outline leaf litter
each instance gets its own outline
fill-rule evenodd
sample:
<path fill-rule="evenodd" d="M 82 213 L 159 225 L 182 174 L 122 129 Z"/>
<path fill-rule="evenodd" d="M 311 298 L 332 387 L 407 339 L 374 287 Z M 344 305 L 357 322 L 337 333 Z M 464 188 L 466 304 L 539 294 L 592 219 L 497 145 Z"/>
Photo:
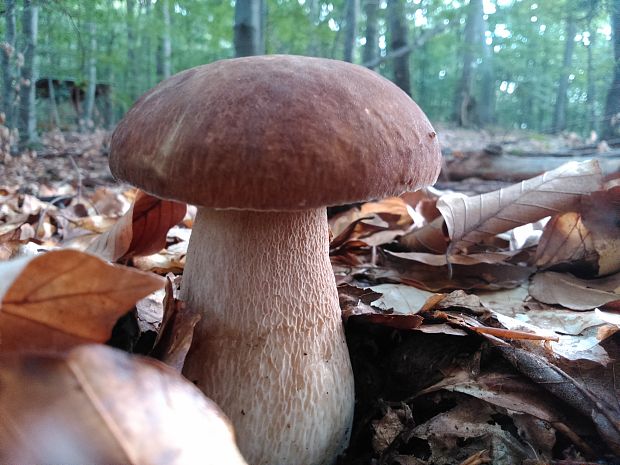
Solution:
<path fill-rule="evenodd" d="M 433 188 L 351 207 L 329 217 L 332 235 L 330 249 L 356 380 L 357 407 L 351 445 L 338 464 L 524 463 L 611 463 L 619 453 L 618 365 L 619 289 L 617 283 L 619 213 L 617 180 L 603 180 L 595 162 L 566 165 L 536 178 L 488 192 L 478 186 L 469 195 Z M 198 315 L 176 298 L 195 210 L 111 183 L 102 143 L 88 139 L 81 151 L 79 143 L 56 140 L 43 156 L 27 155 L 2 166 L 13 185 L 0 186 L 0 261 L 1 285 L 0 332 L 17 334 L 21 344 L 3 336 L 0 349 L 20 352 L 31 347 L 60 350 L 90 341 L 104 342 L 123 313 L 135 321 L 140 339 L 127 346 L 160 358 L 180 371 Z M 128 275 L 146 280 L 149 284 L 131 286 Z M 80 272 L 79 262 L 88 265 L 105 271 Z M 168 276 L 166 289 L 150 294 L 165 283 L 154 275 Z M 101 312 L 96 324 L 84 315 Z"/>

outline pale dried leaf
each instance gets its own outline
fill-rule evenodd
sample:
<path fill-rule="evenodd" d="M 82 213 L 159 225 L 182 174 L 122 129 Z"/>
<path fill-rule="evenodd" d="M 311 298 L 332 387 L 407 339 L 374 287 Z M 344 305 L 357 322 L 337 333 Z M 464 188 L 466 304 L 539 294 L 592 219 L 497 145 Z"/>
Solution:
<path fill-rule="evenodd" d="M 542 272 L 534 275 L 529 290 L 530 295 L 539 301 L 549 304 L 558 304 L 573 310 L 590 310 L 620 298 L 620 275 L 614 275 L 606 278 L 590 279 L 592 280 L 581 279 L 567 273 L 547 272 Z"/>
<path fill-rule="evenodd" d="M 383 295 L 370 304 L 382 310 L 392 310 L 398 314 L 415 314 L 423 308 L 428 299 L 435 295 L 434 293 L 422 290 L 414 287 L 401 284 L 382 284 L 368 287 L 373 291 Z"/>
<path fill-rule="evenodd" d="M 473 197 L 454 194 L 441 197 L 436 205 L 445 219 L 451 240 L 451 253 L 465 252 L 468 247 L 479 243 L 486 238 L 511 229 L 523 224 L 530 223 L 563 211 L 575 210 L 581 200 L 582 196 L 600 188 L 602 184 L 602 176 L 597 161 L 569 162 L 556 169 L 506 188 Z"/>

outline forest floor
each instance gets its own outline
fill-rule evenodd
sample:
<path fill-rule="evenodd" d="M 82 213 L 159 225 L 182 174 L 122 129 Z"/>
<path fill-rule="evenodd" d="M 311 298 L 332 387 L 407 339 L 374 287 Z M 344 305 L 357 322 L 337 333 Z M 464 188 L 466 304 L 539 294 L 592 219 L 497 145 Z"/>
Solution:
<path fill-rule="evenodd" d="M 395 198 L 330 210 L 331 253 L 356 381 L 356 412 L 350 446 L 338 465 L 505 464 L 620 464 L 620 338 L 617 331 L 620 326 L 620 183 L 615 175 L 603 176 L 596 163 L 583 162 L 549 172 L 524 185 L 500 179 L 441 179 L 437 188 Z M 195 209 L 189 208 L 182 223 L 166 225 L 159 250 L 142 257 L 133 239 L 121 248 L 108 238 L 118 232 L 116 225 L 140 221 L 137 203 L 147 198 L 114 181 L 107 164 L 109 133 L 100 130 L 91 134 L 46 133 L 38 150 L 4 158 L 0 165 L 0 261 L 66 246 L 97 253 L 109 260 L 171 277 L 181 275 Z M 514 131 L 457 129 L 439 126 L 438 131 L 444 152 L 461 159 L 499 145 L 505 150 L 544 154 L 563 152 L 593 143 L 568 134 L 554 137 Z M 115 331 L 115 344 L 148 355 L 163 317 L 163 291 L 140 302 L 130 317 L 138 324 L 139 334 L 122 335 Z M 152 235 L 161 234 L 161 224 L 152 228 Z"/>

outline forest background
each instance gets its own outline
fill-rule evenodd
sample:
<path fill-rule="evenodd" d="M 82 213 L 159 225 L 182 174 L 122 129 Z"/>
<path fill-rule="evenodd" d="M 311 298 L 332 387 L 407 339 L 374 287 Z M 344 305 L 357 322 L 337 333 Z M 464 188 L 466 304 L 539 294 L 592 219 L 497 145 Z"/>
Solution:
<path fill-rule="evenodd" d="M 453 122 L 460 126 L 515 128 L 547 133 L 572 132 L 588 138 L 618 138 L 620 114 L 620 0 L 236 0 L 4 0 L 1 23 L 2 110 L 14 142 L 36 146 L 40 132 L 55 129 L 88 131 L 97 127 L 111 128 L 142 92 L 174 73 L 190 67 L 234 56 L 283 53 L 336 58 L 364 65 L 388 77 L 409 93 L 435 122 Z"/>

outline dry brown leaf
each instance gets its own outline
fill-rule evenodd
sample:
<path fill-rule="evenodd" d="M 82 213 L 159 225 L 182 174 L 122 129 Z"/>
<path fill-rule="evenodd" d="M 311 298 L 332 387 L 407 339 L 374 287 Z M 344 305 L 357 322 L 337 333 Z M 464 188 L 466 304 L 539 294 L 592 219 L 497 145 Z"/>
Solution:
<path fill-rule="evenodd" d="M 489 264 L 502 264 L 509 263 L 512 258 L 521 251 L 490 252 L 484 253 L 474 253 L 466 255 L 461 255 L 450 257 L 450 259 L 445 255 L 434 254 L 419 252 L 394 252 L 386 251 L 387 254 L 404 259 L 423 263 L 434 266 L 444 266 L 450 263 L 453 265 L 472 265 L 484 263 Z"/>
<path fill-rule="evenodd" d="M 434 292 L 458 289 L 478 289 L 495 290 L 505 288 L 512 288 L 527 280 L 534 270 L 529 266 L 511 264 L 507 261 L 500 263 L 486 263 L 475 258 L 471 260 L 464 256 L 459 256 L 457 260 L 460 263 L 453 263 L 450 269 L 447 265 L 439 266 L 439 264 L 445 262 L 445 256 L 429 254 L 413 253 L 416 261 L 402 257 L 398 255 L 408 256 L 408 253 L 388 253 L 382 255 L 382 267 L 368 268 L 365 272 L 365 278 L 372 282 L 396 282 L 410 285 Z M 434 265 L 424 263 L 424 260 L 434 263 Z"/>
<path fill-rule="evenodd" d="M 620 275 L 613 275 L 608 277 L 588 280 L 575 277 L 569 273 L 546 272 L 534 274 L 529 290 L 530 295 L 541 302 L 548 304 L 558 304 L 573 310 L 590 310 L 620 298 Z"/>
<path fill-rule="evenodd" d="M 533 222 L 560 212 L 575 210 L 584 195 L 599 189 L 602 184 L 602 176 L 597 161 L 569 162 L 554 170 L 503 189 L 472 197 L 455 194 L 445 195 L 438 200 L 437 205 L 445 220 L 452 241 L 450 253 L 464 252 L 471 246 L 479 243 L 486 238 L 511 229 L 520 225 Z"/>
<path fill-rule="evenodd" d="M 45 349 L 64 349 L 85 341 L 102 342 L 108 339 L 116 320 L 141 298 L 163 286 L 163 279 L 155 275 L 116 265 L 110 265 L 97 257 L 81 252 L 70 250 L 57 250 L 33 257 L 26 257 L 0 264 L 0 351 L 40 348 Z"/>
<path fill-rule="evenodd" d="M 406 228 L 413 223 L 413 210 L 402 198 L 396 197 L 389 197 L 376 202 L 372 202 L 364 203 L 360 208 L 360 213 L 362 217 L 374 213 L 389 213 L 398 217 L 395 223 L 402 228 Z"/>
<path fill-rule="evenodd" d="M 178 223 L 184 218 L 186 211 L 186 204 L 160 199 L 138 190 L 134 203 L 130 208 L 117 222 L 111 229 L 94 240 L 86 250 L 107 260 L 116 261 L 127 259 L 134 256 L 146 256 L 157 252 L 164 248 L 166 241 L 166 235 L 169 229 Z"/>
<path fill-rule="evenodd" d="M 181 301 L 174 297 L 173 282 L 167 277 L 163 307 L 163 320 L 152 351 L 150 355 L 170 366 L 180 373 L 182 369 L 193 338 L 193 332 L 196 325 L 201 317 L 200 313 L 188 307 Z"/>
<path fill-rule="evenodd" d="M 618 403 L 618 388 L 616 384 L 615 371 L 589 363 L 563 363 L 562 359 L 554 358 L 550 360 L 531 351 L 512 346 L 497 346 L 497 351 L 520 372 L 586 417 L 592 420 L 601 438 L 612 453 L 616 455 L 620 454 L 620 407 Z"/>
<path fill-rule="evenodd" d="M 235 445 L 232 426 L 218 407 L 189 382 L 162 364 L 149 359 L 136 357 L 105 346 L 89 345 L 74 349 L 66 355 L 5 355 L 0 358 L 0 419 L 0 463 L 27 464 L 107 465 L 112 464 L 141 465 L 181 465 L 197 463 L 208 465 L 246 465 Z"/>
<path fill-rule="evenodd" d="M 592 193 L 589 197 L 585 198 L 582 210 L 583 221 L 592 234 L 593 247 L 598 255 L 598 269 L 596 274 L 600 276 L 620 271 L 620 186 L 615 186 L 607 190 Z"/>
<path fill-rule="evenodd" d="M 444 254 L 448 248 L 449 240 L 444 218 L 439 216 L 422 227 L 414 230 L 402 236 L 398 241 L 409 250 L 419 252 L 430 252 L 438 254 Z"/>
<path fill-rule="evenodd" d="M 551 218 L 544 230 L 536 250 L 536 265 L 541 268 L 547 268 L 561 266 L 571 270 L 577 267 L 583 271 L 584 267 L 594 266 L 598 257 L 594 249 L 590 232 L 583 223 L 580 214 L 576 212 L 566 212 Z"/>

